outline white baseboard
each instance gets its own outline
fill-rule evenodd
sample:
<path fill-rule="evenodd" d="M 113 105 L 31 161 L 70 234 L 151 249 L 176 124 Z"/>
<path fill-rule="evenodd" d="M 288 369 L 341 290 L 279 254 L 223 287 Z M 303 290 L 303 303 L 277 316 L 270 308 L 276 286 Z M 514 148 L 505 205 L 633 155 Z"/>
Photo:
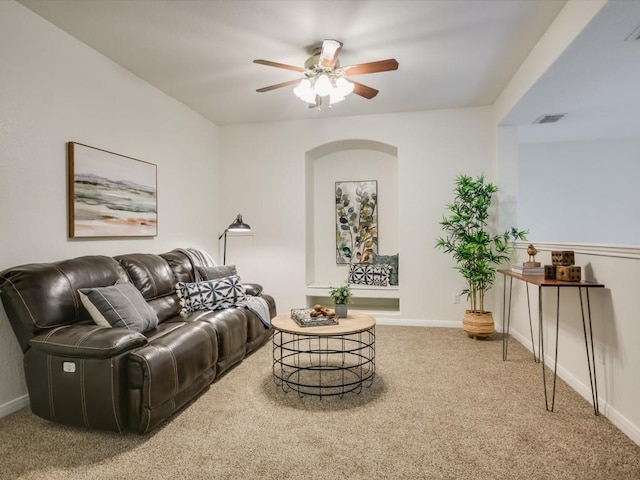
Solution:
<path fill-rule="evenodd" d="M 633 441 L 638 445 L 640 445 L 640 428 L 631 422 L 619 412 L 615 409 L 610 406 L 606 410 L 606 417 L 617 427 L 623 432 Z M 599 402 L 600 404 L 603 402 Z"/>
<path fill-rule="evenodd" d="M 382 325 L 411 326 L 433 327 L 456 328 L 462 328 L 462 321 L 429 320 L 423 319 L 392 318 L 376 317 L 376 323 Z"/>
<path fill-rule="evenodd" d="M 633 441 L 640 446 L 640 427 L 636 426 L 613 407 L 607 403 L 606 399 L 602 397 L 601 392 L 598 392 L 598 403 L 600 414 L 606 417 Z M 580 395 L 591 404 L 593 404 L 592 399 L 591 388 L 581 381 L 568 371 L 559 363 L 557 369 L 558 376 L 576 391 Z M 511 330 L 510 335 L 527 349 L 532 352 L 531 339 L 515 331 Z M 547 367 L 553 368 L 554 360 L 549 355 L 545 355 L 545 363 Z"/>
<path fill-rule="evenodd" d="M 29 398 L 27 394 L 22 396 L 1 405 L 0 406 L 0 418 L 8 415 L 25 407 L 29 405 Z"/>

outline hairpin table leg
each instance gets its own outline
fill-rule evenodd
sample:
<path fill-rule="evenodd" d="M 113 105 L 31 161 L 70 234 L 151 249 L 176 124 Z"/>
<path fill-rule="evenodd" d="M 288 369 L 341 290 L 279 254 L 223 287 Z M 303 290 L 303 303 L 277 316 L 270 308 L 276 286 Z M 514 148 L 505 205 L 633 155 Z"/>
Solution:
<path fill-rule="evenodd" d="M 585 317 L 582 292 L 583 288 L 578 288 L 579 293 L 585 344 L 587 359 L 594 412 L 597 417 L 599 414 L 599 408 L 598 395 L 595 360 L 591 315 L 589 293 L 589 289 L 585 288 L 586 292 L 587 319 Z M 586 320 L 588 320 L 588 330 L 587 328 L 587 324 Z"/>

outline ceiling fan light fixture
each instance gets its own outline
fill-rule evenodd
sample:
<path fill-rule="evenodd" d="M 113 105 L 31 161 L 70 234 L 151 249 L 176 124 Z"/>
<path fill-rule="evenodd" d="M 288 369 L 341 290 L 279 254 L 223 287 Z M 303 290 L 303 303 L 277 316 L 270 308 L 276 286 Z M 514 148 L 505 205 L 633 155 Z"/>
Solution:
<path fill-rule="evenodd" d="M 352 82 L 348 78 L 353 75 L 359 75 L 398 70 L 398 61 L 392 58 L 342 67 L 338 58 L 343 46 L 342 42 L 330 39 L 325 39 L 320 47 L 315 48 L 312 55 L 305 62 L 303 67 L 291 65 L 256 58 L 253 63 L 294 71 L 303 74 L 303 78 L 282 82 L 257 89 L 256 92 L 265 92 L 288 86 L 297 85 L 293 90 L 294 94 L 310 106 L 320 109 L 324 98 L 328 97 L 329 106 L 342 101 L 349 95 L 353 93 L 366 99 L 372 99 L 378 94 L 378 90 L 358 82 Z"/>
<path fill-rule="evenodd" d="M 303 79 L 293 91 L 296 96 L 307 103 L 312 104 L 316 104 L 316 93 L 312 87 L 310 79 Z"/>
<path fill-rule="evenodd" d="M 322 97 L 324 97 L 330 94 L 334 87 L 333 87 L 332 83 L 327 74 L 322 73 L 316 77 L 314 88 L 315 92 Z"/>
<path fill-rule="evenodd" d="M 330 106 L 336 103 L 337 103 L 341 102 L 345 100 L 345 96 L 341 95 L 337 90 L 338 89 L 334 89 L 329 95 L 329 102 Z"/>
<path fill-rule="evenodd" d="M 300 81 L 298 85 L 293 91 L 295 95 L 306 103 L 313 105 L 318 104 L 318 97 L 329 97 L 329 106 L 341 102 L 354 90 L 354 84 L 346 79 L 343 73 L 339 70 L 333 71 L 322 70 L 314 72 L 309 72 L 308 77 Z"/>
<path fill-rule="evenodd" d="M 346 78 L 342 76 L 336 79 L 336 91 L 343 97 L 345 97 L 354 91 L 354 84 L 346 79 Z"/>

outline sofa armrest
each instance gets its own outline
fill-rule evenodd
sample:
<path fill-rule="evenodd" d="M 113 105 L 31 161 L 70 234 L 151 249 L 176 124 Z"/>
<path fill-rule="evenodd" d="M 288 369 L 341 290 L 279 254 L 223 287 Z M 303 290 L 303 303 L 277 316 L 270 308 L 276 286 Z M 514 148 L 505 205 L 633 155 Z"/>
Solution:
<path fill-rule="evenodd" d="M 243 285 L 245 289 L 246 294 L 252 296 L 259 296 L 261 295 L 263 290 L 263 286 L 259 284 L 253 283 L 243 283 Z"/>
<path fill-rule="evenodd" d="M 84 358 L 111 358 L 121 353 L 146 344 L 148 339 L 140 333 L 122 328 L 107 328 L 94 325 L 74 325 L 59 327 L 32 338 L 29 342 L 32 348 L 39 350 L 45 353 L 58 356 Z"/>

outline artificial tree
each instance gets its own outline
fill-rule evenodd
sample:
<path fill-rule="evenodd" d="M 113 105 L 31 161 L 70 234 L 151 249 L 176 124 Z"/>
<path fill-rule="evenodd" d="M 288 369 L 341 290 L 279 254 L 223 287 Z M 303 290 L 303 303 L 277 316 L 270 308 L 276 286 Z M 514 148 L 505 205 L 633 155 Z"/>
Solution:
<path fill-rule="evenodd" d="M 467 282 L 467 288 L 461 293 L 466 295 L 470 303 L 470 313 L 475 314 L 485 314 L 485 294 L 494 284 L 497 266 L 508 260 L 513 248 L 510 243 L 516 240 L 525 240 L 528 232 L 519 230 L 513 227 L 500 234 L 493 234 L 490 230 L 490 208 L 493 194 L 498 191 L 498 187 L 491 183 L 485 182 L 484 176 L 473 177 L 461 174 L 456 177 L 454 191 L 455 195 L 454 202 L 445 206 L 450 213 L 439 222 L 445 235 L 436 239 L 436 248 L 452 255 L 457 265 L 456 268 Z M 491 317 L 491 333 L 493 333 L 493 321 Z"/>

